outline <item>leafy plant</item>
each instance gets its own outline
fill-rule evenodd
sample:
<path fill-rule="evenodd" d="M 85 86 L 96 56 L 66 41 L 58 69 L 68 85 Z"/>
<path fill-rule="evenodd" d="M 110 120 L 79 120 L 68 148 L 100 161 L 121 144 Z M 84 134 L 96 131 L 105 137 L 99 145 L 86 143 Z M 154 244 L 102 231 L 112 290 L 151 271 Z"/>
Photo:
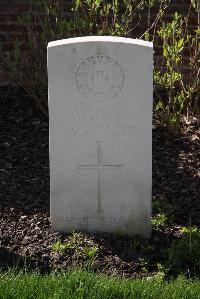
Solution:
<path fill-rule="evenodd" d="M 97 255 L 99 251 L 99 248 L 96 244 L 95 246 L 89 247 L 90 246 L 86 246 L 83 248 L 83 252 L 88 259 L 94 259 Z"/>
<path fill-rule="evenodd" d="M 165 268 L 162 264 L 158 263 L 157 266 L 158 271 L 157 272 L 153 277 L 153 279 L 155 279 L 157 281 L 162 282 L 164 281 L 166 277 L 166 273 L 168 272 L 168 268 L 167 270 L 166 267 Z"/>
<path fill-rule="evenodd" d="M 168 224 L 169 222 L 173 220 L 173 209 L 169 204 L 164 201 L 159 200 L 155 200 L 153 203 L 153 211 L 152 224 L 153 228 L 157 229 L 162 228 Z"/>
<path fill-rule="evenodd" d="M 131 248 L 136 251 L 140 250 L 142 247 L 141 242 L 138 238 L 134 238 L 132 243 Z"/>
<path fill-rule="evenodd" d="M 142 272 L 147 273 L 148 273 L 149 261 L 147 258 L 139 258 L 139 262 Z"/>
<path fill-rule="evenodd" d="M 155 14 L 155 19 L 151 22 L 151 9 L 157 4 L 155 0 L 145 1 L 147 0 L 121 0 L 123 1 L 115 0 L 110 1 L 96 0 L 75 0 L 72 10 L 75 14 L 74 14 L 77 30 L 76 35 L 101 35 L 122 36 L 126 36 L 130 34 L 134 28 L 135 30 L 144 18 L 147 16 L 148 22 L 143 22 L 144 33 L 139 37 L 141 38 L 146 35 L 151 29 L 156 27 L 158 21 L 162 16 L 161 11 L 164 12 L 168 5 L 170 1 L 168 0 L 163 0 L 159 1 L 159 8 L 157 14 Z"/>
<path fill-rule="evenodd" d="M 158 229 L 164 227 L 165 227 L 168 222 L 168 218 L 167 217 L 164 213 L 160 214 L 159 213 L 154 216 L 152 218 L 151 222 L 154 229 Z"/>
<path fill-rule="evenodd" d="M 189 228 L 184 228 L 182 232 L 184 234 L 183 238 L 176 240 L 172 241 L 171 246 L 167 249 L 165 253 L 166 259 L 166 265 L 170 272 L 176 275 L 180 274 L 181 273 L 186 274 L 190 276 L 196 275 L 200 275 L 200 230 L 196 227 L 193 227 Z"/>
<path fill-rule="evenodd" d="M 61 241 L 58 241 L 52 245 L 53 252 L 54 251 L 61 252 L 65 252 L 69 249 L 74 249 L 74 248 L 69 242 L 61 243 Z"/>
<path fill-rule="evenodd" d="M 162 60 L 163 71 L 154 70 L 155 93 L 158 99 L 155 109 L 159 116 L 161 123 L 167 127 L 171 133 L 175 133 L 179 128 L 181 115 L 187 111 L 188 122 L 190 116 L 198 112 L 198 107 L 197 102 L 200 89 L 200 64 L 199 66 L 200 58 L 200 34 L 199 23 L 193 33 L 194 34 L 189 33 L 188 24 L 189 20 L 189 16 L 185 18 L 180 14 L 176 12 L 172 17 L 172 21 L 167 23 L 163 23 L 161 27 L 158 31 L 158 35 L 163 44 L 163 62 Z M 187 79 L 184 78 L 183 73 L 183 66 L 185 65 L 184 58 L 184 52 L 186 48 L 189 48 L 189 75 Z M 167 98 L 163 98 L 158 91 L 163 88 L 167 93 Z"/>
<path fill-rule="evenodd" d="M 58 241 L 52 245 L 52 250 L 55 251 L 60 252 L 64 254 L 69 254 L 76 260 L 81 259 L 88 260 L 89 264 L 92 265 L 92 264 L 99 252 L 100 248 L 91 238 L 87 238 L 81 233 L 73 232 L 64 242 Z"/>
<path fill-rule="evenodd" d="M 171 218 L 172 217 L 173 209 L 171 205 L 165 201 L 160 199 L 155 199 L 157 200 L 154 200 L 152 205 L 153 211 L 153 213 L 164 213 Z"/>

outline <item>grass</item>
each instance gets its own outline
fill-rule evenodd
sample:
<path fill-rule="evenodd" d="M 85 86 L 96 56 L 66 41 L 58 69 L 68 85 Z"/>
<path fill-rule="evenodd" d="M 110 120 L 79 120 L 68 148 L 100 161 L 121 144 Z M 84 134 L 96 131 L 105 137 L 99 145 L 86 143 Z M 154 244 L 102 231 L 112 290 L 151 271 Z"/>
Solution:
<path fill-rule="evenodd" d="M 182 277 L 170 282 L 166 282 L 154 279 L 139 279 L 131 280 L 121 279 L 114 277 L 110 277 L 103 275 L 99 275 L 80 270 L 72 270 L 67 272 L 53 273 L 49 275 L 43 275 L 36 273 L 9 272 L 9 273 L 0 273 L 0 298 L 4 299 L 21 298 L 19 299 L 28 298 L 43 298 L 41 299 L 49 298 L 89 299 L 93 298 L 98 299 L 105 299 L 142 298 L 148 299 L 149 298 L 169 299 L 200 298 L 200 281 L 196 280 L 188 280 Z"/>

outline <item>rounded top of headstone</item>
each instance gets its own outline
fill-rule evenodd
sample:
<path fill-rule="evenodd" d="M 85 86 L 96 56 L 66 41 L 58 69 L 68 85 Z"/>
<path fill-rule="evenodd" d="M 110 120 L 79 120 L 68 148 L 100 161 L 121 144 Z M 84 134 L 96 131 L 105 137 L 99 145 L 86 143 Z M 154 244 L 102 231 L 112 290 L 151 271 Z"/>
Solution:
<path fill-rule="evenodd" d="M 110 43 L 108 42 L 116 43 L 131 44 L 140 46 L 144 46 L 148 48 L 153 48 L 153 43 L 151 42 L 146 41 L 138 39 L 127 38 L 123 37 L 107 36 L 86 36 L 84 37 L 78 37 L 65 39 L 54 41 L 48 43 L 48 48 L 52 47 L 56 47 L 71 44 L 83 43 L 96 42 L 105 42 Z"/>

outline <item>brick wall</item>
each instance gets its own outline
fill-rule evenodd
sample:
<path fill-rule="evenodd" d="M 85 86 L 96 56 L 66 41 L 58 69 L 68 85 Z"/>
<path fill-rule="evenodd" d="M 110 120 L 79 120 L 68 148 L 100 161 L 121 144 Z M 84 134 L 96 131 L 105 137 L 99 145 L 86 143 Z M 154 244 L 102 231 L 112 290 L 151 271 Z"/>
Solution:
<path fill-rule="evenodd" d="M 27 14 L 30 8 L 30 0 L 0 0 L 0 36 L 1 50 L 0 55 L 5 55 L 5 53 L 11 51 L 14 46 L 14 42 L 16 38 L 20 38 L 22 48 L 26 48 L 26 28 L 21 25 L 19 25 L 17 21 L 19 16 L 24 16 L 22 15 Z M 171 0 L 171 4 L 167 10 L 165 16 L 165 20 L 170 20 L 172 14 L 176 11 L 180 12 L 185 15 L 188 13 L 188 7 L 190 3 L 190 0 Z M 154 48 L 155 50 L 155 64 L 158 68 L 160 66 L 162 59 L 162 49 L 160 44 L 157 42 Z M 197 15 L 193 12 L 190 19 L 190 28 L 194 27 L 197 20 Z M 0 82 L 7 80 L 5 74 L 0 69 Z M 187 52 L 186 50 L 185 59 L 185 73 L 187 77 L 187 72 L 188 68 L 187 63 L 188 61 Z M 141 30 L 142 33 L 142 28 L 138 28 L 134 33 L 134 37 L 139 35 Z M 68 0 L 70 6 L 72 1 Z"/>

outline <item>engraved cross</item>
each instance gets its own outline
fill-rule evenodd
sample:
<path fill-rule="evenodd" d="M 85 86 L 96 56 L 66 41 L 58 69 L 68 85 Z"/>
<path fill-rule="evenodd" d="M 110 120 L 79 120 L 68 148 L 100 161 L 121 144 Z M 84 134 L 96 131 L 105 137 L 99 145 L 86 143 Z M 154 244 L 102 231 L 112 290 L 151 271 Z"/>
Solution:
<path fill-rule="evenodd" d="M 78 164 L 78 169 L 95 169 L 97 170 L 98 178 L 98 209 L 97 207 L 98 212 L 102 211 L 102 205 L 101 207 L 102 199 L 101 201 L 102 196 L 101 191 L 101 175 L 103 170 L 108 169 L 115 169 L 123 166 L 123 164 L 107 164 L 103 163 L 102 143 L 101 141 L 97 141 L 97 161 L 99 161 L 95 164 Z"/>

